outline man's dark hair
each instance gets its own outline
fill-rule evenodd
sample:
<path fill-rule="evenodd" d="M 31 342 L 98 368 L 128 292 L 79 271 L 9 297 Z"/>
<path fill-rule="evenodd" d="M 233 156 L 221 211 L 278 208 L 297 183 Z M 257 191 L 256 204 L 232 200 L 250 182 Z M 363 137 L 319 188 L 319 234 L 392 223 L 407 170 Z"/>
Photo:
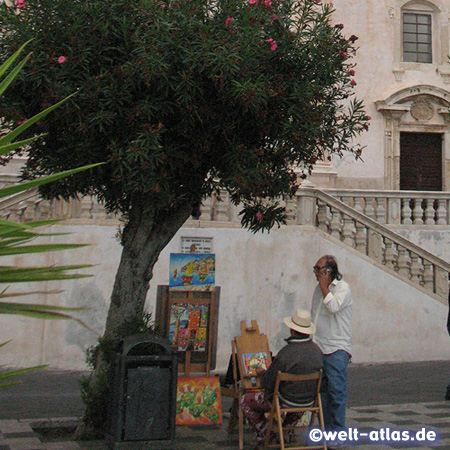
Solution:
<path fill-rule="evenodd" d="M 310 335 L 308 334 L 302 333 L 295 330 L 291 329 L 291 334 L 294 338 L 299 339 L 305 339 L 310 337 Z"/>
<path fill-rule="evenodd" d="M 339 272 L 337 262 L 334 256 L 329 255 L 325 255 L 325 267 L 330 269 L 331 270 L 330 275 L 332 280 L 337 279 L 337 280 L 341 280 L 343 275 Z"/>

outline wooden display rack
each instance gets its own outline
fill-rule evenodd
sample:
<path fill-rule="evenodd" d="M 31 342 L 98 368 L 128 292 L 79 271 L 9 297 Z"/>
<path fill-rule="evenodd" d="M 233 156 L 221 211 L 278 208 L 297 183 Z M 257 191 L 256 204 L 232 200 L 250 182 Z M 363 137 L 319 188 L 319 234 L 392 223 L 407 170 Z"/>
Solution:
<path fill-rule="evenodd" d="M 182 304 L 201 305 L 207 305 L 208 309 L 207 334 L 206 337 L 206 347 L 204 351 L 195 351 L 191 348 L 178 352 L 178 373 L 184 373 L 186 377 L 193 373 L 202 373 L 209 376 L 211 370 L 215 369 L 217 348 L 218 320 L 218 316 L 220 297 L 220 286 L 211 291 L 170 291 L 168 285 L 159 285 L 157 289 L 157 299 L 155 319 L 156 326 L 160 329 L 165 337 L 169 337 L 170 318 L 172 305 L 178 303 Z"/>

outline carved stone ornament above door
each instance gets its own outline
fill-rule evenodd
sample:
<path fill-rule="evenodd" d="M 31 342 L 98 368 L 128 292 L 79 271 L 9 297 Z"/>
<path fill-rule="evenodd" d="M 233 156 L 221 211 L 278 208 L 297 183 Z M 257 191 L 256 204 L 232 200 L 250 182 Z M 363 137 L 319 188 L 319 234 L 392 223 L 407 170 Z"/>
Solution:
<path fill-rule="evenodd" d="M 420 96 L 415 98 L 411 106 L 410 113 L 412 117 L 418 121 L 428 121 L 432 119 L 435 113 L 435 109 L 432 104 L 431 100 L 430 100 L 425 97 Z"/>

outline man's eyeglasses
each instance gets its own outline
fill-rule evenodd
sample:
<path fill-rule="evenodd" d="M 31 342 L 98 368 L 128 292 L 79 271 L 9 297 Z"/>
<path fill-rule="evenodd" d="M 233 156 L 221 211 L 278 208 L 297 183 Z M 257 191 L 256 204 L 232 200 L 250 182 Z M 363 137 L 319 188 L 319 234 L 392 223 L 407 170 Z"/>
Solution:
<path fill-rule="evenodd" d="M 314 266 L 313 267 L 313 271 L 318 271 L 326 268 L 328 266 L 324 265 L 326 266 L 321 266 L 321 267 L 316 265 Z"/>

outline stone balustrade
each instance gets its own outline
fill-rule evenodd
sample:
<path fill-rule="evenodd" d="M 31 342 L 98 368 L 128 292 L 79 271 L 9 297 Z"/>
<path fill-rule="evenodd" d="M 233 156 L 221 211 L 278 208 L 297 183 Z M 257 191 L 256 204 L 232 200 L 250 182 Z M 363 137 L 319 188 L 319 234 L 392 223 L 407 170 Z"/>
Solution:
<path fill-rule="evenodd" d="M 448 299 L 450 264 L 419 247 L 391 230 L 389 225 L 429 226 L 450 225 L 449 211 L 450 193 L 444 192 L 329 190 L 325 192 L 311 187 L 303 187 L 298 190 L 297 197 L 278 201 L 286 207 L 288 219 L 286 225 L 308 225 L 313 226 L 366 255 L 398 276 L 423 288 L 441 299 Z M 42 200 L 35 190 L 20 193 L 0 201 L 0 217 L 22 222 L 34 220 L 65 219 L 117 223 L 117 217 L 106 212 L 103 206 L 90 196 L 68 201 L 52 200 Z M 239 207 L 232 205 L 226 191 L 222 190 L 219 194 L 215 194 L 202 203 L 200 220 L 189 220 L 187 226 L 240 226 Z M 15 181 L 12 176 L 7 179 L 0 179 L 0 184 L 9 185 Z"/>
<path fill-rule="evenodd" d="M 325 192 L 361 213 L 382 224 L 388 225 L 427 226 L 450 225 L 450 192 L 389 191 L 375 190 L 352 190 L 328 189 Z M 32 197 L 27 193 L 18 194 L 10 199 L 0 201 L 0 216 L 22 221 L 32 220 L 55 219 L 116 220 L 115 216 L 107 213 L 101 204 L 89 196 L 84 197 L 79 200 L 73 199 L 68 202 L 55 200 L 51 201 L 42 200 L 37 197 L 35 190 Z M 227 223 L 231 226 L 239 226 L 240 220 L 239 214 L 240 208 L 229 201 L 229 195 L 225 190 L 221 190 L 219 194 L 214 194 L 202 203 L 200 221 Z M 287 208 L 288 224 L 295 224 L 297 215 L 296 198 L 278 201 Z M 3 173 L 0 177 L 0 188 L 17 182 L 17 176 Z M 302 191 L 306 188 L 300 188 L 298 196 Z"/>
<path fill-rule="evenodd" d="M 450 224 L 450 192 L 392 191 L 368 190 L 347 190 L 329 189 L 324 191 L 347 204 L 363 214 L 378 221 L 378 222 L 389 225 L 446 225 Z"/>
<path fill-rule="evenodd" d="M 417 285 L 434 294 L 443 301 L 448 300 L 450 264 L 404 238 L 373 217 L 377 217 L 374 211 L 373 203 L 368 202 L 363 213 L 357 210 L 360 197 L 356 197 L 357 201 L 351 206 L 328 193 L 313 188 L 302 188 L 298 191 L 296 224 L 314 226 L 338 240 L 364 254 L 396 275 Z M 376 198 L 368 196 L 369 200 Z"/>

